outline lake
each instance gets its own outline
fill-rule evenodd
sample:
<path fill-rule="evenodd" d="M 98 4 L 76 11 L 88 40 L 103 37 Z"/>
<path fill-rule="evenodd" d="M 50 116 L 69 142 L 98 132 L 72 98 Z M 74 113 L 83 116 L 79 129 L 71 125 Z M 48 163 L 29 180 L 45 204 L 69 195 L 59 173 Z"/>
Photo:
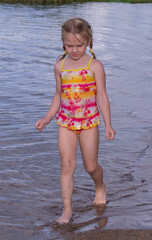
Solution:
<path fill-rule="evenodd" d="M 88 231 L 107 229 L 151 229 L 152 209 L 152 182 L 151 175 L 152 163 L 151 159 L 152 153 L 152 48 L 152 33 L 151 29 L 152 9 L 152 4 L 98 3 L 76 3 L 64 5 L 26 5 L 0 4 L 0 119 L 0 131 L 1 135 L 0 142 L 0 233 L 3 240 L 26 240 L 67 239 L 70 233 L 71 238 L 79 232 L 83 234 Z M 103 120 L 100 126 L 100 141 L 99 162 L 102 166 L 104 171 L 104 180 L 107 186 L 107 197 L 108 203 L 106 209 L 95 208 L 92 204 L 94 197 L 94 185 L 90 177 L 84 170 L 79 146 L 77 152 L 77 166 L 74 178 L 75 182 L 73 198 L 73 223 L 60 227 L 54 224 L 54 219 L 58 218 L 62 211 L 62 204 L 59 181 L 60 173 L 60 161 L 57 142 L 57 126 L 55 118 L 41 133 L 35 130 L 35 122 L 46 114 L 55 90 L 55 80 L 53 70 L 57 57 L 63 54 L 60 29 L 66 18 L 83 17 L 90 23 L 93 29 L 94 43 L 94 51 L 97 57 L 104 65 L 107 78 L 107 90 L 111 106 L 112 124 L 117 133 L 115 141 L 107 141 L 105 137 Z"/>

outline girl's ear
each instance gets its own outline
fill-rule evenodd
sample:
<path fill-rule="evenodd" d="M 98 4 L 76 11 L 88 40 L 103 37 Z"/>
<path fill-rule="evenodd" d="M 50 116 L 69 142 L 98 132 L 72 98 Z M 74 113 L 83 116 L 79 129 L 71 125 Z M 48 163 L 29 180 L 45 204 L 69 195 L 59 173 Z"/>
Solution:
<path fill-rule="evenodd" d="M 87 43 L 87 47 L 90 46 L 90 38 Z"/>
<path fill-rule="evenodd" d="M 89 47 L 92 41 L 92 37 L 90 37 L 88 41 L 88 45 Z"/>

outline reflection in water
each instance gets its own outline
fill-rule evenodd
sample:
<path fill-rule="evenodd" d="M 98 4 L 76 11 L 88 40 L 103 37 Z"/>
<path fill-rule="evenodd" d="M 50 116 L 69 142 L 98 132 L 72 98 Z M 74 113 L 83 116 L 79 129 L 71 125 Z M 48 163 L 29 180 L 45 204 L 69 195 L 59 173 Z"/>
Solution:
<path fill-rule="evenodd" d="M 102 217 L 103 214 L 106 208 L 104 207 L 97 206 L 95 207 L 96 209 L 98 222 L 98 226 L 101 228 L 107 225 L 108 221 L 108 217 Z"/>
<path fill-rule="evenodd" d="M 96 216 L 93 215 L 91 219 L 83 222 L 81 222 L 80 218 L 78 223 L 76 223 L 73 221 L 72 221 L 68 224 L 62 224 L 64 225 L 59 224 L 55 221 L 51 222 L 48 222 L 44 224 L 41 220 L 39 220 L 34 223 L 36 232 L 40 233 L 48 232 L 46 231 L 50 232 L 50 229 L 53 228 L 55 232 L 56 231 L 61 231 L 65 233 L 66 232 L 72 232 L 77 233 L 81 231 L 82 232 L 88 231 L 88 230 L 96 228 L 102 228 L 106 226 L 108 222 L 108 217 L 104 216 L 103 215 L 104 212 L 106 208 L 104 207 L 95 207 L 96 210 Z M 92 206 L 89 208 L 91 209 L 95 208 Z M 86 214 L 86 210 L 85 208 L 85 212 Z"/>
<path fill-rule="evenodd" d="M 152 4 L 134 5 L 119 3 L 84 3 L 59 6 L 32 6 L 0 4 L 0 53 L 1 84 L 0 89 L 0 130 L 1 134 L 0 145 L 0 189 L 1 193 L 0 200 L 0 234 L 3 239 L 12 240 L 12 236 L 17 240 L 63 239 L 69 234 L 82 233 L 96 229 L 137 228 L 151 228 L 151 212 L 152 206 L 151 173 L 152 138 L 151 119 L 152 115 L 151 100 L 151 78 L 152 74 L 151 61 L 151 43 L 152 37 L 150 21 L 152 17 Z M 117 133 L 115 141 L 109 142 L 105 140 L 103 122 L 100 126 L 100 142 L 99 161 L 104 170 L 104 181 L 106 182 L 108 203 L 106 209 L 96 208 L 91 205 L 94 198 L 94 186 L 88 174 L 84 171 L 79 147 L 77 153 L 77 166 L 75 174 L 75 182 L 73 200 L 73 222 L 66 226 L 56 226 L 53 221 L 62 213 L 62 205 L 59 182 L 60 170 L 60 162 L 57 144 L 57 127 L 55 119 L 42 133 L 37 132 L 34 127 L 36 121 L 47 112 L 51 99 L 55 91 L 55 83 L 53 71 L 53 66 L 58 56 L 62 54 L 62 44 L 60 40 L 60 28 L 62 23 L 67 17 L 82 16 L 91 23 L 94 31 L 94 50 L 97 56 L 104 64 L 107 76 L 107 90 L 110 98 L 113 126 Z"/>

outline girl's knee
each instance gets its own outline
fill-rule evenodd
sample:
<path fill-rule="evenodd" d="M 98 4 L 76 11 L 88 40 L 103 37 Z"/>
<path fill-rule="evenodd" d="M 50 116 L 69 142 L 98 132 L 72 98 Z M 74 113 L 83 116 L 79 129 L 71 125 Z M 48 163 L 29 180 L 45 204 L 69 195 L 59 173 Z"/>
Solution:
<path fill-rule="evenodd" d="M 90 174 L 92 175 L 93 174 L 101 168 L 98 164 L 97 165 L 91 166 L 85 166 L 85 170 Z"/>
<path fill-rule="evenodd" d="M 75 166 L 76 168 L 75 164 L 76 166 L 75 161 L 71 161 L 73 160 L 69 161 L 71 160 L 67 161 L 68 160 L 64 161 L 64 159 L 61 163 L 61 173 L 64 174 L 73 174 L 75 170 Z"/>

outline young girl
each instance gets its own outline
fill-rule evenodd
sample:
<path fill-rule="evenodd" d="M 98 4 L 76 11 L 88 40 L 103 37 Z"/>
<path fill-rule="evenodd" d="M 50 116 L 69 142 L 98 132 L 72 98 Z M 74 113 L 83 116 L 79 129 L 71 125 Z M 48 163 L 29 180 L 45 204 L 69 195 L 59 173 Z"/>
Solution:
<path fill-rule="evenodd" d="M 98 125 L 100 122 L 100 114 L 98 108 L 100 109 L 105 125 L 106 139 L 111 140 L 115 138 L 115 132 L 111 126 L 110 107 L 108 97 L 106 91 L 106 84 L 104 68 L 101 62 L 97 60 L 92 49 L 93 45 L 92 30 L 88 22 L 80 18 L 75 18 L 66 21 L 62 27 L 62 37 L 64 54 L 55 65 L 54 70 L 56 81 L 56 92 L 54 96 L 49 110 L 45 117 L 37 121 L 36 127 L 40 132 L 47 125 L 48 125 L 57 113 L 58 135 L 58 143 L 61 161 L 61 179 L 60 177 L 61 192 L 64 206 L 62 216 L 56 221 L 60 224 L 67 223 L 72 219 L 72 210 L 71 206 L 73 189 L 73 176 L 76 165 L 76 149 L 79 140 L 84 166 L 86 170 L 92 178 L 95 184 L 95 194 L 94 205 L 106 205 L 106 189 L 103 180 L 103 171 L 101 167 L 98 163 L 99 136 Z M 93 58 L 86 53 L 88 45 Z"/>

